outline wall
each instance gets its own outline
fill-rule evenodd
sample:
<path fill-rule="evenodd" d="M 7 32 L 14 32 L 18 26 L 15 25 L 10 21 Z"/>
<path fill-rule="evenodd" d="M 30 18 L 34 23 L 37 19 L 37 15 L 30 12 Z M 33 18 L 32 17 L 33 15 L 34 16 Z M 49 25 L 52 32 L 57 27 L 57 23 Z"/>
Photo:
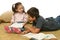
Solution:
<path fill-rule="evenodd" d="M 23 6 L 24 5 L 26 12 L 29 8 L 33 7 L 37 7 L 39 9 L 40 13 L 40 16 L 41 14 L 44 18 L 48 17 L 52 17 L 50 16 L 55 17 L 59 15 L 60 15 L 60 0 L 1 0 L 0 3 L 0 15 L 5 12 L 9 10 L 11 10 L 12 3 L 13 4 L 17 2 L 22 2 Z"/>

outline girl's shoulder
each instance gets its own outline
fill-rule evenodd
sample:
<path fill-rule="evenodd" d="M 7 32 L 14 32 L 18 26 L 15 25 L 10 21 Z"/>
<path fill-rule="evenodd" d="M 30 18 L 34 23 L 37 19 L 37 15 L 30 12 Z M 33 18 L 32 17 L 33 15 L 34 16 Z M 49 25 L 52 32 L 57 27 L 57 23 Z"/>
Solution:
<path fill-rule="evenodd" d="M 27 13 L 21 13 L 23 14 L 17 13 L 16 13 L 12 16 L 21 15 L 26 15 L 27 17 Z"/>
<path fill-rule="evenodd" d="M 17 13 L 12 14 L 15 15 L 19 13 Z"/>
<path fill-rule="evenodd" d="M 24 15 L 28 16 L 27 12 L 26 14 L 25 12 Z"/>
<path fill-rule="evenodd" d="M 27 15 L 27 13 L 23 13 L 23 15 Z"/>

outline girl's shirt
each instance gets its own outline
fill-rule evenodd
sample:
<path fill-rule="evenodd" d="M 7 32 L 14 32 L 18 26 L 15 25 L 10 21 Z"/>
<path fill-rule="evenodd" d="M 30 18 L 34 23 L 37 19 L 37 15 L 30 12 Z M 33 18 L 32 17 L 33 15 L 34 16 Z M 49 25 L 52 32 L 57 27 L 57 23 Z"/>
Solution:
<path fill-rule="evenodd" d="M 11 22 L 27 22 L 28 15 L 24 13 L 15 13 L 12 17 Z"/>

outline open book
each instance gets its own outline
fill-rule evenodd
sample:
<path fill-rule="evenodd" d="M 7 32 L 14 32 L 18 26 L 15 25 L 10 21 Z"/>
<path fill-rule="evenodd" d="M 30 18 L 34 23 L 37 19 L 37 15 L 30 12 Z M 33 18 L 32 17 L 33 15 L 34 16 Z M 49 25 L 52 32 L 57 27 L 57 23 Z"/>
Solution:
<path fill-rule="evenodd" d="M 24 35 L 22 35 L 27 37 L 30 38 L 35 38 L 37 40 L 41 40 L 46 38 L 47 39 L 56 38 L 53 34 L 49 34 L 39 33 L 37 34 L 29 33 Z"/>

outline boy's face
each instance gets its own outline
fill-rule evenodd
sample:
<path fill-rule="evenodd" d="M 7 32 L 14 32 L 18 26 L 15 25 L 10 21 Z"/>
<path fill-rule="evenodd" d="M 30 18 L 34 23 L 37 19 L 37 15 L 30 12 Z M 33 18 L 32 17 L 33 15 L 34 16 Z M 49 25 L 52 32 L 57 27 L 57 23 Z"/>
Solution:
<path fill-rule="evenodd" d="M 33 21 L 37 19 L 34 17 L 33 18 L 29 15 L 28 14 L 28 19 L 29 21 Z"/>

